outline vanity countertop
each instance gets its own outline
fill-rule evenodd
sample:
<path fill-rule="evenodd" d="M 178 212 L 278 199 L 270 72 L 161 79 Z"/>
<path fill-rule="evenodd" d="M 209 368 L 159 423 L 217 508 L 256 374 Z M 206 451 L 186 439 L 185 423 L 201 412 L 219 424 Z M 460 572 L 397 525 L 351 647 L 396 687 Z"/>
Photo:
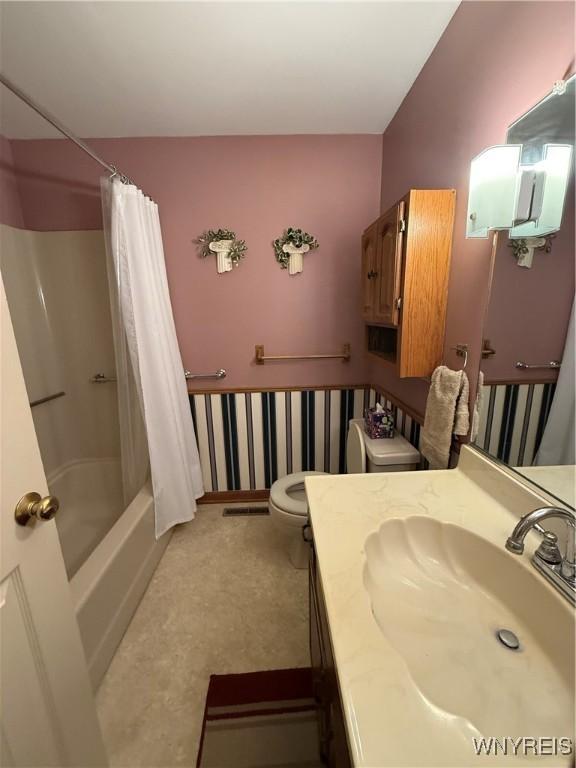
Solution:
<path fill-rule="evenodd" d="M 314 538 L 344 713 L 351 758 L 355 766 L 382 768 L 389 766 L 463 766 L 500 763 L 493 757 L 475 757 L 472 736 L 515 736 L 507 733 L 480 734 L 471 723 L 436 706 L 424 696 L 414 682 L 407 664 L 377 625 L 371 610 L 370 598 L 364 586 L 365 544 L 368 536 L 377 531 L 385 520 L 413 516 L 427 516 L 460 526 L 503 548 L 519 516 L 529 510 L 545 504 L 547 499 L 530 490 L 469 448 L 463 448 L 458 469 L 451 470 L 307 477 L 306 487 Z M 528 764 L 537 759 L 539 765 L 558 765 L 558 758 L 506 758 L 506 764 Z M 526 539 L 526 552 L 530 555 L 538 539 L 532 532 Z M 517 558 L 520 567 L 533 570 L 528 557 Z M 552 600 L 563 600 L 546 582 Z"/>

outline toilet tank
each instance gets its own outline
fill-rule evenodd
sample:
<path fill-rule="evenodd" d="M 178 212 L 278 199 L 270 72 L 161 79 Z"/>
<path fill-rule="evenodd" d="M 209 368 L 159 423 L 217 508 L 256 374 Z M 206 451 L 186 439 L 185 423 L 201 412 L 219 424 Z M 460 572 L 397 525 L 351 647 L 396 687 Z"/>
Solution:
<path fill-rule="evenodd" d="M 371 439 L 364 431 L 364 423 L 362 419 L 355 419 L 350 421 L 350 427 L 354 422 L 362 430 L 366 452 L 366 463 L 368 472 L 394 472 L 416 470 L 420 462 L 420 452 L 402 436 L 398 434 L 393 438 Z"/>

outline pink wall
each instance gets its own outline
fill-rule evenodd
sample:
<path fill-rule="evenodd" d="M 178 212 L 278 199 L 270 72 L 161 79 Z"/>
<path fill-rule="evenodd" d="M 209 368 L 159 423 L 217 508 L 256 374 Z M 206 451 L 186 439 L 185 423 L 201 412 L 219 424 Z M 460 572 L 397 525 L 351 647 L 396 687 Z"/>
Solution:
<path fill-rule="evenodd" d="M 0 134 L 0 223 L 6 224 L 16 227 L 24 227 L 23 215 L 18 188 L 18 180 L 14 168 L 14 163 L 11 143 Z"/>
<path fill-rule="evenodd" d="M 381 163 L 381 137 L 377 135 L 241 137 L 90 140 L 96 150 L 130 177 L 159 203 L 171 296 L 182 357 L 186 367 L 199 372 L 226 368 L 229 376 L 213 389 L 355 384 L 367 382 L 363 324 L 360 317 L 360 233 L 378 215 Z M 101 227 L 97 165 L 65 140 L 11 141 L 20 182 L 19 189 L 24 211 L 24 227 L 34 229 L 88 229 Z M 231 273 L 218 276 L 214 259 L 200 260 L 192 241 L 206 228 L 230 227 L 248 243 L 247 260 Z M 304 273 L 293 278 L 276 263 L 270 242 L 288 226 L 302 227 L 316 236 L 321 248 L 305 259 Z M 254 345 L 261 343 L 269 354 L 329 352 L 340 349 L 344 341 L 352 343 L 352 362 L 329 361 L 253 364 Z"/>
<path fill-rule="evenodd" d="M 360 318 L 359 235 L 377 215 L 380 178 L 382 211 L 412 188 L 457 188 L 457 205 L 444 360 L 455 368 L 462 363 L 449 348 L 459 342 L 470 345 L 469 371 L 473 377 L 478 367 L 484 315 L 488 296 L 491 241 L 471 241 L 464 238 L 470 160 L 486 146 L 504 141 L 507 126 L 551 89 L 552 82 L 565 74 L 573 57 L 574 5 L 567 2 L 463 2 L 383 137 L 375 136 L 322 136 L 91 140 L 97 151 L 129 175 L 160 204 L 169 281 L 182 356 L 187 367 L 200 371 L 226 367 L 230 375 L 219 387 L 255 387 L 369 383 L 380 385 L 422 414 L 428 386 L 424 380 L 400 380 L 383 362 L 363 356 L 363 328 Z M 76 229 L 101 227 L 97 166 L 67 141 L 11 141 L 14 160 L 20 174 L 18 188 L 23 208 L 23 226 L 35 229 Z M 248 260 L 235 272 L 218 277 L 213 261 L 200 261 L 191 242 L 206 227 L 233 227 L 249 246 Z M 304 227 L 319 238 L 321 250 L 306 258 L 304 274 L 292 279 L 276 265 L 270 243 L 288 225 Z M 263 343 L 269 353 L 331 351 L 347 341 L 352 344 L 353 360 L 349 365 L 330 361 L 253 365 L 253 345 Z"/>
<path fill-rule="evenodd" d="M 554 81 L 563 77 L 574 56 L 574 4 L 567 2 L 513 2 L 463 2 L 384 135 L 381 208 L 385 210 L 411 188 L 454 188 L 458 191 L 447 320 L 444 361 L 451 367 L 460 367 L 461 361 L 449 348 L 457 343 L 467 343 L 470 347 L 469 372 L 478 370 L 484 312 L 487 299 L 491 241 L 473 241 L 464 239 L 470 160 L 484 148 L 504 141 L 508 125 L 548 92 Z M 369 377 L 372 383 L 381 385 L 420 412 L 424 410 L 428 384 L 422 380 L 399 380 L 384 363 L 373 359 Z"/>

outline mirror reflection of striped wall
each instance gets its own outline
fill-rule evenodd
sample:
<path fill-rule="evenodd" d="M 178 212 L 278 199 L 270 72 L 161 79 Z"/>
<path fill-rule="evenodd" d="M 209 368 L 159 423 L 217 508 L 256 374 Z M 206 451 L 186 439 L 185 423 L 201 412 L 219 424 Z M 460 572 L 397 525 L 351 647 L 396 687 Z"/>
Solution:
<path fill-rule="evenodd" d="M 268 489 L 276 479 L 290 473 L 308 469 L 336 473 L 345 472 L 346 452 L 346 437 L 349 419 L 362 417 L 364 409 L 379 402 L 395 411 L 397 430 L 418 448 L 420 433 L 420 425 L 381 393 L 369 388 L 335 389 L 190 394 L 190 402 L 199 449 L 206 492 L 257 490 Z"/>
<path fill-rule="evenodd" d="M 556 385 L 555 383 L 535 383 L 531 384 L 488 384 L 484 386 L 482 410 L 480 417 L 480 425 L 476 444 L 492 455 L 513 467 L 532 465 L 540 444 L 549 414 Z"/>

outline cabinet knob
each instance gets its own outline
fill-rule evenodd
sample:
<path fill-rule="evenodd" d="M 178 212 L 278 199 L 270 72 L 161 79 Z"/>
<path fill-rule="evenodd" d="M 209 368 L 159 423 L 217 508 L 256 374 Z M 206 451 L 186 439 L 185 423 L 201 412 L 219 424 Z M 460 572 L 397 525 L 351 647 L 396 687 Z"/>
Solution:
<path fill-rule="evenodd" d="M 400 310 L 402 305 L 402 297 L 398 297 L 395 301 L 395 306 L 397 310 Z"/>
<path fill-rule="evenodd" d="M 367 278 L 370 279 L 376 278 L 378 274 L 376 271 L 375 271 L 372 270 L 367 273 Z"/>

